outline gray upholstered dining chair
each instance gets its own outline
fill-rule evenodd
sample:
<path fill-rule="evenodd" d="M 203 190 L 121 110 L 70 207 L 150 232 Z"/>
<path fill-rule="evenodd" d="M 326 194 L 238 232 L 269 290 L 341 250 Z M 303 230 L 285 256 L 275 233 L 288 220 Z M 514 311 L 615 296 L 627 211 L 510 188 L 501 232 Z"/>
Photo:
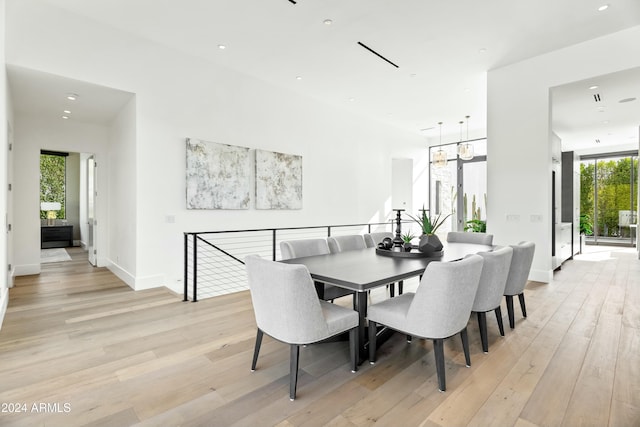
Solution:
<path fill-rule="evenodd" d="M 257 332 L 251 370 L 255 371 L 263 335 L 265 333 L 277 340 L 290 345 L 290 399 L 294 401 L 296 394 L 300 345 L 316 343 L 349 330 L 351 365 L 352 372 L 357 371 L 358 353 L 358 339 L 357 328 L 359 321 L 358 313 L 351 309 L 319 300 L 315 293 L 312 279 L 306 267 L 302 265 L 281 263 L 263 259 L 256 255 L 252 255 L 245 258 L 251 297 L 257 325 Z"/>
<path fill-rule="evenodd" d="M 439 388 L 442 392 L 446 390 L 444 355 L 443 340 L 459 333 L 461 337 L 467 366 L 470 366 L 470 360 L 467 327 L 482 270 L 483 258 L 478 255 L 470 255 L 459 261 L 451 262 L 430 262 L 426 268 L 419 286 L 415 293 L 410 292 L 372 305 L 368 307 L 369 333 L 369 359 L 372 364 L 376 359 L 376 325 L 381 324 L 411 336 L 433 340 L 435 359 Z"/>
<path fill-rule="evenodd" d="M 492 234 L 476 232 L 457 232 L 453 231 L 447 233 L 447 242 L 466 243 L 492 245 L 493 240 L 493 236 Z"/>
<path fill-rule="evenodd" d="M 365 243 L 364 236 L 357 234 L 355 235 L 331 236 L 327 238 L 327 242 L 331 253 L 337 253 L 347 251 L 349 250 L 364 249 L 367 247 Z"/>
<path fill-rule="evenodd" d="M 515 325 L 515 317 L 513 303 L 513 296 L 518 296 L 523 317 L 527 317 L 524 293 L 524 289 L 526 285 L 531 268 L 532 263 L 535 250 L 535 243 L 527 241 L 523 241 L 515 245 L 510 245 L 513 249 L 513 254 L 504 293 L 506 300 L 510 328 L 513 329 Z"/>
<path fill-rule="evenodd" d="M 280 246 L 282 259 L 287 259 L 329 254 L 330 250 L 326 239 L 304 239 L 302 240 L 281 241 Z M 354 294 L 353 292 L 336 286 L 326 284 L 319 282 L 315 282 L 316 290 L 319 298 L 328 301 L 332 301 L 337 298 Z"/>
<path fill-rule="evenodd" d="M 371 248 L 377 247 L 378 243 L 382 242 L 383 239 L 388 237 L 389 238 L 394 239 L 394 234 L 390 232 L 374 232 L 372 233 L 368 233 L 364 234 L 364 238 L 366 247 Z"/>
<path fill-rule="evenodd" d="M 471 311 L 477 314 L 483 352 L 488 353 L 488 344 L 486 312 L 491 311 L 495 313 L 501 337 L 504 336 L 504 328 L 502 320 L 502 314 L 500 305 L 502 300 L 510 267 L 513 250 L 511 247 L 502 247 L 493 251 L 478 253 L 484 260 L 478 288 Z"/>

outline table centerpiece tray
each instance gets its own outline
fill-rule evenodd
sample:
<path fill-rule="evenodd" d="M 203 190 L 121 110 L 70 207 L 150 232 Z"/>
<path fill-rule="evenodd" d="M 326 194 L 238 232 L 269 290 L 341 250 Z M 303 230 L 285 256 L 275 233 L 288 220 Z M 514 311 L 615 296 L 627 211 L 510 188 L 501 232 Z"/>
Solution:
<path fill-rule="evenodd" d="M 443 250 L 428 253 L 422 252 L 414 245 L 410 251 L 388 249 L 376 248 L 376 254 L 389 257 L 404 258 L 432 258 L 441 257 L 445 251 Z"/>

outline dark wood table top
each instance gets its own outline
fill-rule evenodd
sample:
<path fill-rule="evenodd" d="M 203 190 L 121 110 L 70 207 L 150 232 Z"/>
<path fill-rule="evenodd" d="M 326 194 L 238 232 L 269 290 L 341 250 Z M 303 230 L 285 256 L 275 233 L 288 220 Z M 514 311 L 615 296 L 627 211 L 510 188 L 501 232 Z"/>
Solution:
<path fill-rule="evenodd" d="M 444 252 L 442 256 L 425 258 L 399 258 L 384 256 L 376 254 L 375 248 L 347 251 L 339 253 L 289 259 L 281 262 L 296 264 L 302 264 L 306 266 L 314 280 L 332 284 L 359 292 L 363 292 L 373 288 L 420 275 L 429 263 L 435 261 L 442 261 L 447 262 L 461 259 L 469 254 L 492 250 L 493 246 L 463 243 L 451 243 L 443 242 Z"/>

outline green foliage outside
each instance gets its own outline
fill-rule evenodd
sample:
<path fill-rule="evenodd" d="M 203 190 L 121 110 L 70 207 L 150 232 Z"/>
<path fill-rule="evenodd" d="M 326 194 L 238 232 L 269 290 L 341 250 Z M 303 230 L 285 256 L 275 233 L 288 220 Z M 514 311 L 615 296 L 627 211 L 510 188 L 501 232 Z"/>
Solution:
<path fill-rule="evenodd" d="M 40 154 L 40 202 L 57 202 L 61 203 L 61 210 L 57 212 L 57 218 L 66 218 L 65 203 L 65 165 L 66 157 L 57 155 Z M 47 212 L 40 210 L 40 219 L 47 219 Z"/>
<path fill-rule="evenodd" d="M 486 232 L 486 221 L 478 219 L 473 219 L 468 221 L 467 221 L 465 226 L 464 229 L 466 231 L 475 232 L 479 232 L 483 233 Z"/>
<path fill-rule="evenodd" d="M 621 159 L 597 160 L 597 198 L 598 202 L 597 211 L 594 211 L 594 176 L 596 172 L 596 165 L 594 161 L 580 163 L 581 196 L 580 194 L 581 231 L 589 235 L 589 229 L 592 229 L 591 234 L 597 230 L 598 236 L 613 237 L 628 237 L 630 232 L 629 227 L 619 227 L 619 211 L 623 210 L 636 211 L 637 201 L 636 195 L 638 162 L 636 157 L 631 163 L 631 157 L 619 158 Z M 632 195 L 630 179 L 632 166 L 634 171 L 634 191 Z M 597 217 L 597 223 L 592 222 Z"/>
<path fill-rule="evenodd" d="M 471 210 L 472 218 L 471 220 L 467 220 L 467 195 L 465 192 L 463 196 L 464 215 L 463 220 L 465 225 L 464 227 L 464 231 L 477 232 L 486 232 L 486 221 L 481 219 L 481 208 L 477 204 L 476 200 L 476 196 L 477 195 L 473 194 L 472 201 L 472 206 Z M 484 193 L 484 199 L 485 207 L 487 204 L 487 195 L 488 194 Z"/>

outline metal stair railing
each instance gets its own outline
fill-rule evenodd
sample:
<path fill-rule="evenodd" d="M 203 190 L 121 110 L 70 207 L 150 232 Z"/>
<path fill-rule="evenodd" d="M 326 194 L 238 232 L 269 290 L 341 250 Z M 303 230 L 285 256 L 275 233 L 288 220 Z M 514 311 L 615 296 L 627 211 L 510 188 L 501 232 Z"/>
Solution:
<path fill-rule="evenodd" d="M 215 231 L 203 232 L 184 232 L 184 301 L 197 302 L 199 298 L 205 298 L 224 295 L 249 289 L 243 260 L 246 255 L 255 254 L 274 260 L 281 259 L 279 241 L 315 238 L 325 238 L 329 236 L 387 231 L 394 232 L 394 221 L 387 222 L 317 226 Z"/>

